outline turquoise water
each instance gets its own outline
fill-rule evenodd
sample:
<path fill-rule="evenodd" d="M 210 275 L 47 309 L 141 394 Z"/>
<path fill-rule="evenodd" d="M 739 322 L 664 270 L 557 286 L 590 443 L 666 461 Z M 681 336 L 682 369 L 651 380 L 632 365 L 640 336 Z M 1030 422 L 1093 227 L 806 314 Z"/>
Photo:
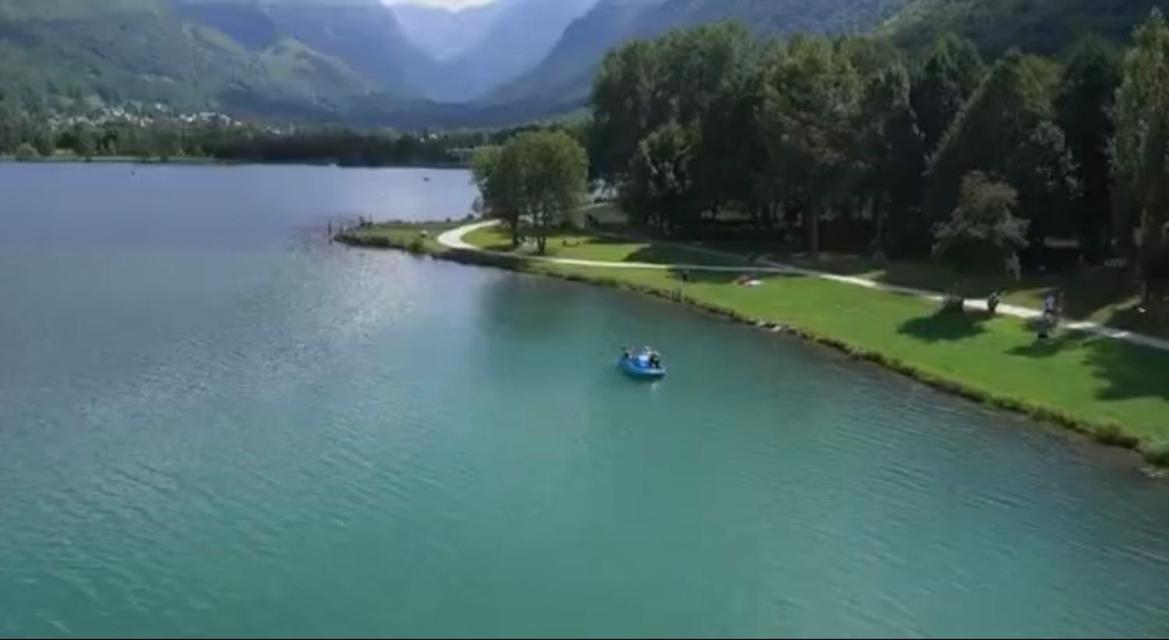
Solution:
<path fill-rule="evenodd" d="M 462 216 L 473 197 L 465 173 L 257 167 L 0 166 L 0 635 L 826 635 L 1164 635 L 1169 629 L 1169 485 L 1140 476 L 1132 459 L 954 399 L 827 351 L 619 292 L 328 244 L 323 240 L 325 220 L 359 214 L 402 218 Z M 613 367 L 621 344 L 650 342 L 666 355 L 671 377 L 653 386 L 626 380 Z"/>

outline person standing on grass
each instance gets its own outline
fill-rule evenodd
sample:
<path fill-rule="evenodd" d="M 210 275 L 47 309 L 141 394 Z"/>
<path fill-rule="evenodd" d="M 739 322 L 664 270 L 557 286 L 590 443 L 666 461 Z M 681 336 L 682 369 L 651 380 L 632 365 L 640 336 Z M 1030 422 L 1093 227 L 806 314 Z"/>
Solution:
<path fill-rule="evenodd" d="M 987 300 L 987 309 L 991 315 L 997 315 L 997 310 L 1001 302 L 1001 296 L 1000 292 L 996 290 L 990 294 Z"/>

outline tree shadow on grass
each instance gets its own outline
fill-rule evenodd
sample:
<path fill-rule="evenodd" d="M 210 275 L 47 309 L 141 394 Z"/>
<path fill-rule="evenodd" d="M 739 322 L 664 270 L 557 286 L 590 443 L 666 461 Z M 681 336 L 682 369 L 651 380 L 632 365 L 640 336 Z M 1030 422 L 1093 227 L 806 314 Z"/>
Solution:
<path fill-rule="evenodd" d="M 982 324 L 990 317 L 986 314 L 977 314 L 968 312 L 962 313 L 954 311 L 944 310 L 931 315 L 912 319 L 905 322 L 898 329 L 899 333 L 929 343 L 949 341 L 958 341 L 974 337 L 986 331 Z"/>
<path fill-rule="evenodd" d="M 807 277 L 800 274 L 772 273 L 753 273 L 746 265 L 742 270 L 724 271 L 693 270 L 683 269 L 670 269 L 670 278 L 681 284 L 723 284 L 730 285 L 742 281 L 745 277 L 763 283 L 759 288 L 764 288 L 769 281 L 802 278 Z M 749 289 L 753 287 L 743 287 Z"/>
<path fill-rule="evenodd" d="M 1096 397 L 1102 400 L 1122 400 L 1146 397 L 1169 399 L 1169 353 L 1110 339 L 1100 339 L 1091 343 L 1086 362 L 1095 369 L 1095 375 L 1106 383 L 1106 387 L 1097 392 Z"/>
<path fill-rule="evenodd" d="M 725 257 L 702 253 L 676 246 L 650 244 L 638 249 L 624 258 L 623 262 L 637 262 L 655 264 L 680 264 L 741 267 L 743 272 L 747 272 L 752 268 L 744 261 L 740 261 Z"/>
<path fill-rule="evenodd" d="M 1033 358 L 1048 358 L 1056 355 L 1065 349 L 1082 344 L 1091 338 L 1088 334 L 1078 331 L 1064 331 L 1055 336 L 1045 339 L 1036 338 L 1032 343 L 1015 347 L 1007 351 L 1011 355 Z M 1028 329 L 1032 331 L 1038 336 L 1041 320 L 1033 320 L 1027 323 Z"/>

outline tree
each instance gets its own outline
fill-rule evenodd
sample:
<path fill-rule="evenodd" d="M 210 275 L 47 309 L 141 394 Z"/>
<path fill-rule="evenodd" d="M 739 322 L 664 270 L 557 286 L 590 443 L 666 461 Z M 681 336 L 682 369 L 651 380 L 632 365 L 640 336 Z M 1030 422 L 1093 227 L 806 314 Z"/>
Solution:
<path fill-rule="evenodd" d="M 824 38 L 795 37 L 769 71 L 760 114 L 760 129 L 766 145 L 766 156 L 763 177 L 765 191 L 784 200 L 785 207 L 802 209 L 809 253 L 817 255 L 820 249 L 819 224 L 824 212 L 836 197 L 849 191 L 845 180 L 855 169 L 853 152 L 854 136 L 851 128 L 858 105 L 860 85 L 856 72 L 840 49 Z"/>
<path fill-rule="evenodd" d="M 1112 116 L 1116 91 L 1120 84 L 1120 71 L 1117 56 L 1098 38 L 1089 38 L 1077 44 L 1063 74 L 1056 104 L 1057 121 L 1066 138 L 1067 145 L 1077 164 L 1076 176 L 1083 191 L 1075 206 L 1075 225 L 1086 255 L 1097 262 L 1104 257 L 1113 239 L 1110 142 L 1114 135 Z"/>
<path fill-rule="evenodd" d="M 1159 11 L 1154 11 L 1148 20 L 1136 30 L 1133 48 L 1128 51 L 1123 64 L 1123 82 L 1117 94 L 1115 113 L 1115 134 L 1112 145 L 1114 185 L 1117 197 L 1118 237 L 1131 252 L 1133 229 L 1139 232 L 1139 261 L 1145 276 L 1147 302 L 1151 300 L 1154 266 L 1160 263 L 1169 243 L 1166 234 L 1169 217 L 1169 24 Z"/>
<path fill-rule="evenodd" d="M 517 181 L 520 175 L 518 167 L 505 166 L 504 162 L 513 162 L 516 158 L 515 154 L 505 154 L 503 146 L 488 146 L 477 151 L 472 161 L 472 172 L 473 178 L 481 194 L 483 205 L 489 215 L 504 221 L 511 231 L 513 248 L 518 247 L 520 242 L 522 205 Z"/>
<path fill-rule="evenodd" d="M 641 139 L 665 120 L 664 106 L 657 92 L 659 73 L 659 59 L 655 42 L 637 41 L 610 52 L 606 56 L 595 79 L 591 99 L 594 114 L 590 146 L 597 172 L 602 178 L 614 183 L 620 182 Z"/>
<path fill-rule="evenodd" d="M 546 251 L 547 237 L 552 228 L 566 219 L 569 213 L 580 205 L 587 191 L 588 159 L 585 150 L 571 137 L 563 132 L 533 132 L 520 135 L 505 147 L 504 156 L 515 154 L 515 161 L 505 159 L 501 166 L 506 173 L 518 166 L 521 208 L 531 220 L 539 254 L 543 255 Z"/>
<path fill-rule="evenodd" d="M 90 159 L 97 153 L 97 136 L 95 131 L 89 126 L 81 126 L 75 132 L 73 149 L 76 155 L 85 159 Z"/>
<path fill-rule="evenodd" d="M 944 220 L 956 206 L 962 177 L 975 170 L 1002 177 L 1017 190 L 1022 210 L 1035 223 L 1032 233 L 1037 237 L 1063 225 L 1057 219 L 1066 214 L 1075 193 L 1074 164 L 1059 129 L 1053 125 L 1052 93 L 1057 78 L 1048 62 L 1011 52 L 998 62 L 947 133 L 932 160 L 925 204 L 928 218 L 933 221 Z"/>
<path fill-rule="evenodd" d="M 922 131 L 927 153 L 933 153 L 965 104 L 981 83 L 985 70 L 974 43 L 953 34 L 943 34 L 935 42 L 931 52 L 915 78 L 912 91 L 912 104 Z"/>
<path fill-rule="evenodd" d="M 643 140 L 631 162 L 629 176 L 621 191 L 621 199 L 624 209 L 632 213 L 638 221 L 649 226 L 663 228 L 669 233 L 692 223 L 697 212 L 697 199 L 694 192 L 693 169 L 693 135 L 676 123 L 671 123 L 654 132 Z"/>
<path fill-rule="evenodd" d="M 564 131 L 530 131 L 515 136 L 501 147 L 480 152 L 475 158 L 474 175 L 484 201 L 492 211 L 508 220 L 513 232 L 513 243 L 518 245 L 518 229 L 525 223 L 529 224 L 541 255 L 545 253 L 547 237 L 552 228 L 566 219 L 567 215 L 581 203 L 587 190 L 588 159 L 584 148 Z"/>
<path fill-rule="evenodd" d="M 30 160 L 39 157 L 39 151 L 31 144 L 27 142 L 20 144 L 15 151 L 15 158 L 21 161 Z"/>
<path fill-rule="evenodd" d="M 911 104 L 909 74 L 904 64 L 895 58 L 886 67 L 870 75 L 865 85 L 854 129 L 857 133 L 859 161 L 865 174 L 863 190 L 869 195 L 875 224 L 874 247 L 881 254 L 886 253 L 889 219 L 893 220 L 893 233 L 897 239 L 897 250 L 912 252 L 914 241 L 910 236 L 914 234 L 923 191 L 922 184 L 926 168 L 924 141 Z M 925 238 L 923 251 L 928 250 L 929 239 Z"/>
<path fill-rule="evenodd" d="M 1025 246 L 1027 222 L 1012 215 L 1017 204 L 1017 195 L 1014 189 L 1005 183 L 992 181 L 982 172 L 973 172 L 963 178 L 960 199 L 949 220 L 936 226 L 934 232 L 935 240 L 934 255 L 953 266 L 958 272 L 975 271 L 1004 271 L 1016 277 L 1020 274 L 1018 251 Z"/>
<path fill-rule="evenodd" d="M 751 214 L 757 225 L 770 227 L 773 213 L 758 196 L 756 175 L 765 157 L 766 151 L 759 133 L 759 116 L 766 84 L 763 61 L 774 55 L 774 49 L 765 49 L 745 58 L 739 65 L 725 70 L 727 81 L 695 127 L 693 174 L 695 196 L 702 211 L 710 211 L 716 219 L 724 206 L 732 206 Z"/>
<path fill-rule="evenodd" d="M 34 126 L 27 141 L 35 147 L 39 155 L 45 157 L 51 157 L 56 152 L 56 137 L 53 131 L 49 126 L 42 124 Z"/>
<path fill-rule="evenodd" d="M 611 182 L 619 182 L 625 174 L 641 140 L 660 127 L 674 121 L 687 128 L 700 121 L 736 76 L 735 70 L 746 66 L 755 49 L 751 37 L 743 27 L 730 23 L 722 23 L 671 32 L 655 41 L 636 41 L 615 50 L 607 55 L 595 80 L 591 99 L 594 114 L 590 150 L 598 175 Z"/>

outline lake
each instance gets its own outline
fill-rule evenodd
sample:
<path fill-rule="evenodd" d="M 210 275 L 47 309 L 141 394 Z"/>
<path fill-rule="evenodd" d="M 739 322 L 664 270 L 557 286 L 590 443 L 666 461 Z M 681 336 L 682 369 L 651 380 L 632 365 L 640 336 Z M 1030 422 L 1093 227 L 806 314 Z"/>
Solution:
<path fill-rule="evenodd" d="M 1169 631 L 1169 485 L 1140 475 L 1135 460 L 1012 416 L 981 408 L 813 345 L 748 329 L 654 300 L 610 290 L 328 243 L 325 225 L 343 217 L 459 219 L 475 197 L 465 171 L 0 164 L 0 636 L 540 635 L 1155 636 Z M 614 367 L 621 345 L 651 343 L 665 354 L 671 377 L 652 385 L 627 380 Z"/>

